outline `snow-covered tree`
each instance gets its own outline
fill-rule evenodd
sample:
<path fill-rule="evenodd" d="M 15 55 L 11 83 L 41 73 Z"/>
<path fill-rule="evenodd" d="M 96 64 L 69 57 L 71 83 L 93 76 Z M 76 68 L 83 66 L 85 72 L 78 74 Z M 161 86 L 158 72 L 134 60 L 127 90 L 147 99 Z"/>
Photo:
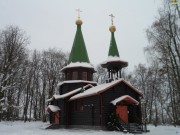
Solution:
<path fill-rule="evenodd" d="M 19 107 L 15 105 L 17 98 L 16 96 L 21 82 L 21 75 L 23 68 L 24 64 L 23 64 L 27 57 L 26 50 L 25 46 L 29 43 L 28 39 L 23 31 L 16 26 L 10 26 L 0 32 L 0 104 L 0 119 L 5 119 L 9 120 L 13 118 L 15 114 L 14 115 L 15 110 Z M 2 114 L 4 114 L 3 116 L 2 118 Z"/>

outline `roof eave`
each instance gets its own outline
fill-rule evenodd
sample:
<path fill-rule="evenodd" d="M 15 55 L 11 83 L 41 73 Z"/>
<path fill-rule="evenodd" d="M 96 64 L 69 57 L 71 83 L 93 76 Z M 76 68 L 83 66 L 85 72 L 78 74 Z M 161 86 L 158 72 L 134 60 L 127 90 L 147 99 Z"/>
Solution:
<path fill-rule="evenodd" d="M 105 89 L 100 91 L 96 93 L 94 93 L 80 97 L 75 98 L 73 99 L 69 99 L 71 100 L 69 101 L 74 100 L 80 99 L 92 96 L 98 95 L 108 90 L 116 85 L 121 82 L 123 82 L 129 86 L 130 87 L 136 92 L 140 95 L 140 97 L 144 98 L 144 95 L 136 89 L 130 85 L 125 81 L 123 80 L 121 80 L 112 85 L 106 88 Z"/>

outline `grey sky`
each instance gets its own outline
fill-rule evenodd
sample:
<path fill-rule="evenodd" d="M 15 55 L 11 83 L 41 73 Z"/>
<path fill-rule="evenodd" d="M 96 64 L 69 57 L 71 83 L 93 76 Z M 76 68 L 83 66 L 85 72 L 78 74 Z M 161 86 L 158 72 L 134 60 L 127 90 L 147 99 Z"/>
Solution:
<path fill-rule="evenodd" d="M 110 41 L 110 36 L 109 27 L 111 24 L 111 19 L 109 16 L 111 13 L 115 15 L 114 24 L 116 27 L 117 31 L 115 32 L 115 36 L 119 51 L 121 59 L 129 62 L 129 69 L 131 72 L 136 64 L 141 63 L 145 63 L 143 48 L 148 44 L 145 31 L 151 25 L 158 13 L 157 10 L 162 5 L 162 0 L 93 0 L 25 0 L 0 0 L 0 29 L 4 29 L 7 25 L 16 25 L 25 31 L 31 38 L 31 42 L 28 48 L 33 49 L 42 50 L 50 48 L 56 48 L 64 50 L 70 52 L 73 42 L 76 30 L 75 20 L 77 19 L 77 14 L 76 9 L 79 8 L 83 11 L 81 14 L 81 18 L 83 21 L 82 30 L 88 53 L 91 63 L 95 65 L 95 66 L 105 60 L 106 60 L 108 52 Z"/>

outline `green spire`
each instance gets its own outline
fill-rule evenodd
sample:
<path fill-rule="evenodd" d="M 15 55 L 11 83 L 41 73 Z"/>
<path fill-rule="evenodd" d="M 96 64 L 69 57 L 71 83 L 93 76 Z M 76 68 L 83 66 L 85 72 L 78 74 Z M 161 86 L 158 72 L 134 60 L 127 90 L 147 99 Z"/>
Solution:
<path fill-rule="evenodd" d="M 108 56 L 113 56 L 113 57 L 115 56 L 119 57 L 119 54 L 118 49 L 116 44 L 115 35 L 114 37 L 114 32 L 111 32 L 111 38 L 109 50 Z"/>
<path fill-rule="evenodd" d="M 81 29 L 82 21 L 78 19 L 76 22 L 77 26 L 77 29 L 75 37 L 73 44 L 73 45 L 70 55 L 68 63 L 75 62 L 85 62 L 89 63 L 89 59 L 85 44 L 83 36 Z"/>

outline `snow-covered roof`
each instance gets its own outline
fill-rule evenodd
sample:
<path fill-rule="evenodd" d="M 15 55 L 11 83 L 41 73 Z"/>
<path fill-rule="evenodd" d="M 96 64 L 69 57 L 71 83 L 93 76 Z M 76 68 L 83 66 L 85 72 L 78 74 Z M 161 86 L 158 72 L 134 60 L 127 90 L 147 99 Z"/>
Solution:
<path fill-rule="evenodd" d="M 46 102 L 49 102 L 53 100 L 55 98 L 53 97 L 51 98 L 46 100 Z"/>
<path fill-rule="evenodd" d="M 61 71 L 63 71 L 68 68 L 72 68 L 75 67 L 73 68 L 78 67 L 90 68 L 94 69 L 93 65 L 89 63 L 85 62 L 78 62 L 72 63 L 71 61 L 71 63 L 61 69 Z"/>
<path fill-rule="evenodd" d="M 115 105 L 120 102 L 124 100 L 128 102 L 131 102 L 136 104 L 137 106 L 139 103 L 139 102 L 130 96 L 129 95 L 126 95 L 122 96 L 110 102 L 114 105 Z"/>
<path fill-rule="evenodd" d="M 101 64 L 105 64 L 109 62 L 122 62 L 127 63 L 129 62 L 123 61 L 119 58 L 121 57 L 113 56 L 108 56 L 107 60 L 101 63 Z"/>
<path fill-rule="evenodd" d="M 48 105 L 47 110 L 49 109 L 53 112 L 56 112 L 60 110 L 61 109 L 57 106 L 53 105 Z"/>
<path fill-rule="evenodd" d="M 69 81 L 65 81 L 58 83 L 57 87 L 58 85 L 58 87 L 65 83 L 82 83 L 83 81 L 83 83 L 96 84 L 97 86 L 97 82 L 92 81 L 78 80 L 67 80 Z"/>
<path fill-rule="evenodd" d="M 87 90 L 82 93 L 80 93 L 70 98 L 70 100 L 74 100 L 79 98 L 86 97 L 98 94 L 103 92 L 116 85 L 121 82 L 123 82 L 133 89 L 135 91 L 140 95 L 143 97 L 143 94 L 133 87 L 127 82 L 123 79 L 121 77 L 121 79 L 113 81 L 110 83 L 102 84 L 94 87 Z"/>
<path fill-rule="evenodd" d="M 62 99 L 72 95 L 80 91 L 81 91 L 82 88 L 80 88 L 82 87 L 78 88 L 67 93 L 60 95 L 53 95 L 53 97 L 47 100 L 47 102 L 52 101 L 54 99 Z M 89 84 L 83 87 L 85 89 L 89 87 L 95 87 L 93 85 Z"/>
<path fill-rule="evenodd" d="M 80 98 L 86 96 L 90 96 L 98 93 L 105 89 L 118 82 L 120 80 L 115 80 L 117 81 L 114 81 L 110 83 L 101 84 L 92 88 L 91 88 L 86 91 L 82 93 L 80 93 L 70 98 L 70 100 L 72 100 Z"/>

